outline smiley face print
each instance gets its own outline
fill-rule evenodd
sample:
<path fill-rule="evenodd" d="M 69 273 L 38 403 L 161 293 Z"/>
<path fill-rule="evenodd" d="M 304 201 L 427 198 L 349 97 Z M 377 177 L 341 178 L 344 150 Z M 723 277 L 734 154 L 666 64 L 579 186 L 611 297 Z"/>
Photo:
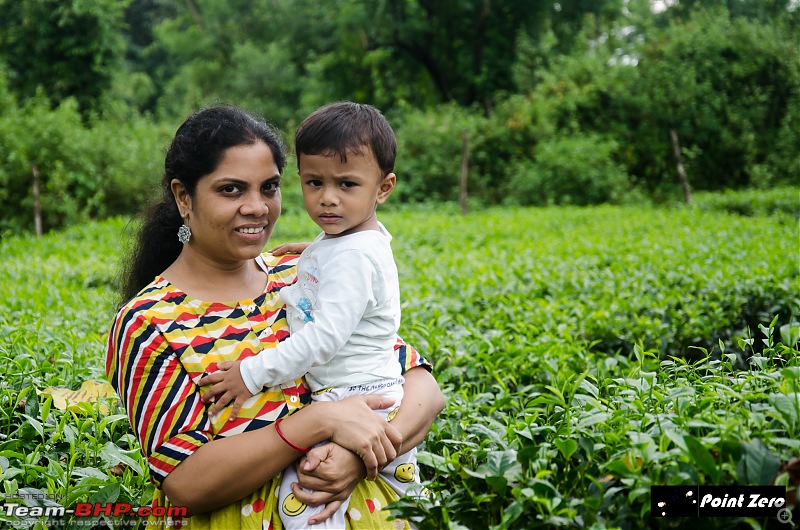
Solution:
<path fill-rule="evenodd" d="M 404 483 L 408 483 L 414 480 L 415 465 L 412 463 L 407 463 L 396 466 L 398 467 L 395 470 L 394 476 L 399 482 Z"/>
<path fill-rule="evenodd" d="M 305 509 L 307 505 L 298 500 L 292 492 L 284 500 L 282 505 L 282 509 L 283 513 L 289 516 L 293 517 L 301 514 Z"/>

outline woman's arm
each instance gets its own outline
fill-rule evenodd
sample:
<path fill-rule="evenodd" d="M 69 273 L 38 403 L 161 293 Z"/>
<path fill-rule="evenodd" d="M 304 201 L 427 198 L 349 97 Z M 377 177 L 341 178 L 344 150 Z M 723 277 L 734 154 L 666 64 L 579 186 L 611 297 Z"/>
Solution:
<path fill-rule="evenodd" d="M 404 395 L 400 408 L 391 423 L 394 428 L 398 430 L 403 437 L 403 442 L 398 448 L 398 454 L 403 454 L 419 444 L 427 434 L 437 415 L 444 409 L 445 399 L 435 379 L 429 371 L 420 365 L 405 372 Z"/>
<path fill-rule="evenodd" d="M 365 477 L 366 473 L 361 461 L 333 444 L 328 444 L 315 449 L 300 461 L 297 472 L 300 486 L 314 491 L 310 493 L 297 488 L 292 488 L 299 501 L 314 506 L 326 504 L 326 509 L 315 518 L 322 521 L 335 511 L 341 501 L 349 496 L 359 481 Z M 424 367 L 420 366 L 405 371 L 404 396 L 400 409 L 390 424 L 402 434 L 403 440 L 398 449 L 398 454 L 406 452 L 420 443 L 429 430 L 435 418 L 445 405 L 444 397 L 432 375 Z"/>
<path fill-rule="evenodd" d="M 189 514 L 205 512 L 231 503 L 251 493 L 271 479 L 301 454 L 282 441 L 272 425 L 256 430 L 210 441 L 196 450 L 176 467 L 163 481 L 162 486 L 172 505 L 187 507 Z M 321 441 L 331 439 L 359 454 L 376 474 L 378 467 L 397 457 L 394 447 L 400 443 L 400 435 L 371 410 L 375 408 L 384 408 L 391 405 L 391 399 L 374 396 L 358 396 L 336 403 L 314 403 L 281 421 L 281 429 L 285 436 L 298 446 L 309 447 Z"/>

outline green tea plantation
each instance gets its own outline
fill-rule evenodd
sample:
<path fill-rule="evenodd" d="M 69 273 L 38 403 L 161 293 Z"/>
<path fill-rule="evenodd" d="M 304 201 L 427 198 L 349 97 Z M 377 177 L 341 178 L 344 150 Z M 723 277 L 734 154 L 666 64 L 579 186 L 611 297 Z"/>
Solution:
<path fill-rule="evenodd" d="M 430 360 L 448 402 L 420 450 L 423 477 L 431 496 L 418 503 L 404 498 L 390 506 L 395 514 L 419 518 L 419 529 L 676 528 L 789 528 L 773 518 L 651 518 L 650 499 L 652 485 L 783 485 L 795 496 L 800 456 L 800 263 L 797 212 L 798 189 L 793 190 L 795 212 L 731 211 L 709 199 L 696 208 L 615 207 L 518 209 L 490 209 L 463 215 L 447 206 L 389 209 L 380 218 L 394 235 L 393 246 L 401 278 L 404 317 L 400 334 Z M 43 505 L 73 506 L 79 502 L 128 502 L 138 507 L 152 497 L 146 466 L 124 412 L 112 398 L 59 408 L 48 386 L 76 390 L 86 381 L 103 381 L 105 342 L 116 302 L 115 290 L 127 218 L 76 226 L 41 238 L 15 237 L 0 241 L 0 492 L 7 499 L 21 493 L 41 494 Z M 317 229 L 304 213 L 289 211 L 279 222 L 273 242 L 309 240 Z M 48 529 L 47 518 L 17 518 L 3 514 L 0 525 Z M 106 527 L 122 527 L 120 517 L 101 515 L 91 520 Z"/>

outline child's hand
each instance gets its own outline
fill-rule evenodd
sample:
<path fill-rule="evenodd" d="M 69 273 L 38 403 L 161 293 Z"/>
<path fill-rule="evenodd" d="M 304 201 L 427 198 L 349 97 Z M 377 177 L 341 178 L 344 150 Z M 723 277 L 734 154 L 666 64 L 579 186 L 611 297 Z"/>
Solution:
<path fill-rule="evenodd" d="M 240 368 L 240 361 L 228 361 L 217 364 L 219 371 L 203 377 L 197 383 L 202 386 L 214 384 L 202 397 L 203 402 L 207 403 L 215 399 L 215 403 L 209 412 L 213 416 L 219 413 L 232 401 L 234 402 L 229 421 L 234 420 L 243 404 L 251 395 L 242 378 Z"/>
<path fill-rule="evenodd" d="M 289 253 L 293 253 L 300 254 L 312 243 L 308 242 L 300 242 L 298 243 L 285 243 L 272 248 L 269 252 L 274 255 L 278 256 L 283 255 Z"/>

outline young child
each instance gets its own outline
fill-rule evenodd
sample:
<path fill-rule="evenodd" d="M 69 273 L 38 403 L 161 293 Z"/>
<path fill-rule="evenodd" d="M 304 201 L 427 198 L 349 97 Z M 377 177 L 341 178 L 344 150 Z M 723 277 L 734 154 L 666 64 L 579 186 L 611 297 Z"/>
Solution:
<path fill-rule="evenodd" d="M 242 402 L 265 387 L 294 380 L 304 375 L 315 401 L 337 401 L 353 395 L 375 393 L 394 398 L 395 406 L 377 411 L 391 420 L 403 397 L 402 378 L 394 350 L 400 319 L 399 281 L 390 245 L 391 236 L 377 219 L 376 210 L 391 194 L 397 179 L 393 171 L 397 148 L 395 136 L 384 116 L 374 107 L 348 102 L 337 102 L 320 108 L 303 121 L 296 133 L 295 146 L 304 201 L 307 212 L 323 231 L 302 253 L 298 263 L 296 284 L 281 289 L 280 294 L 286 304 L 290 336 L 274 348 L 244 360 L 224 373 L 222 385 L 216 385 L 204 396 L 204 400 L 228 392 L 225 397 L 217 402 L 211 412 L 216 414 L 235 396 L 233 416 Z M 300 503 L 292 494 L 291 485 L 297 478 L 294 468 L 290 465 L 284 472 L 280 493 L 281 517 L 285 528 L 307 528 L 310 517 L 322 511 L 324 506 L 314 508 Z M 419 492 L 419 476 L 416 464 L 416 448 L 396 458 L 380 474 L 399 495 Z M 346 501 L 331 518 L 319 524 L 319 528 L 345 528 Z M 302 450 L 283 437 L 276 423 L 279 435 L 295 449 Z"/>

